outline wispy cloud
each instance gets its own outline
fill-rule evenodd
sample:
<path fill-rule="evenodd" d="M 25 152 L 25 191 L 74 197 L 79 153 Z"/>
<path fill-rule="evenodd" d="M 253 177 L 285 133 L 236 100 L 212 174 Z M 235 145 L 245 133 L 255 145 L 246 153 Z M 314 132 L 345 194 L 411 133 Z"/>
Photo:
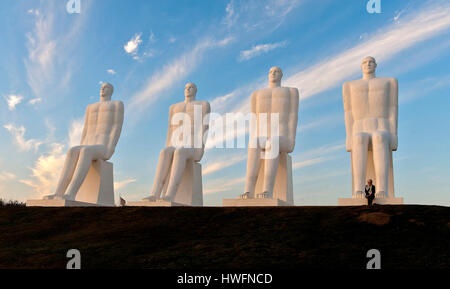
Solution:
<path fill-rule="evenodd" d="M 344 81 L 353 75 L 359 73 L 361 60 L 366 56 L 370 55 L 375 57 L 379 63 L 390 59 L 398 53 L 423 41 L 445 32 L 450 28 L 450 4 L 440 4 L 427 9 L 426 8 L 418 10 L 418 14 L 405 16 L 403 23 L 396 23 L 380 30 L 365 41 L 337 55 L 328 57 L 305 70 L 299 72 L 288 78 L 284 84 L 300 88 L 300 98 L 305 99 L 339 85 Z"/>
<path fill-rule="evenodd" d="M 34 98 L 28 101 L 29 104 L 34 105 L 38 103 L 42 102 L 42 98 L 37 97 L 39 98 Z"/>
<path fill-rule="evenodd" d="M 245 160 L 246 160 L 247 157 L 245 153 L 239 153 L 239 154 L 232 156 L 223 157 L 219 159 L 214 159 L 209 161 L 205 164 L 205 168 L 202 173 L 203 177 L 204 176 L 214 173 L 223 169 L 234 165 Z"/>
<path fill-rule="evenodd" d="M 108 74 L 115 75 L 116 73 L 117 72 L 113 69 L 108 69 L 107 72 Z"/>
<path fill-rule="evenodd" d="M 37 151 L 39 147 L 42 143 L 41 141 L 34 139 L 25 139 L 25 136 L 26 130 L 24 126 L 17 127 L 12 124 L 8 124 L 3 126 L 14 138 L 14 140 L 17 145 L 19 150 L 22 151 L 28 151 L 32 149 L 36 150 Z"/>
<path fill-rule="evenodd" d="M 13 94 L 6 97 L 6 100 L 8 105 L 8 109 L 11 111 L 15 110 L 16 106 L 22 102 L 23 98 L 23 96 L 19 95 L 13 95 Z"/>
<path fill-rule="evenodd" d="M 75 55 L 73 52 L 77 47 L 78 39 L 88 15 L 87 9 L 88 3 L 86 3 L 82 13 L 75 18 L 70 18 L 61 12 L 66 3 L 59 2 L 41 2 L 41 7 L 38 9 L 32 9 L 28 12 L 34 17 L 34 24 L 32 30 L 26 34 L 28 55 L 24 60 L 28 84 L 37 98 L 43 98 L 51 92 L 55 94 L 59 92 L 62 88 L 66 89 L 72 77 Z"/>
<path fill-rule="evenodd" d="M 286 46 L 288 42 L 286 41 L 281 41 L 283 42 L 270 43 L 254 45 L 251 49 L 241 51 L 240 54 L 239 61 L 246 61 L 251 59 L 255 57 L 271 51 L 278 48 L 286 47 Z"/>
<path fill-rule="evenodd" d="M 17 176 L 14 174 L 9 172 L 3 171 L 1 172 L 0 173 L 0 181 L 4 182 L 5 181 L 9 181 L 15 179 Z"/>
<path fill-rule="evenodd" d="M 196 68 L 205 52 L 210 49 L 223 47 L 229 43 L 230 39 L 228 37 L 220 40 L 214 40 L 208 39 L 200 41 L 193 49 L 183 54 L 152 75 L 148 80 L 141 90 L 140 90 L 133 95 L 128 106 L 128 111 L 132 111 L 134 115 L 139 114 L 141 112 L 161 97 L 163 92 L 164 92 L 183 79 Z"/>
<path fill-rule="evenodd" d="M 240 177 L 238 178 L 230 179 L 222 178 L 210 181 L 205 185 L 204 194 L 222 193 L 224 192 L 236 190 L 237 185 L 242 185 L 245 181 L 245 177 Z"/>
<path fill-rule="evenodd" d="M 114 189 L 115 191 L 119 191 L 124 188 L 128 185 L 132 183 L 135 183 L 137 180 L 133 178 L 128 178 L 130 179 L 121 180 L 123 181 L 114 182 Z"/>

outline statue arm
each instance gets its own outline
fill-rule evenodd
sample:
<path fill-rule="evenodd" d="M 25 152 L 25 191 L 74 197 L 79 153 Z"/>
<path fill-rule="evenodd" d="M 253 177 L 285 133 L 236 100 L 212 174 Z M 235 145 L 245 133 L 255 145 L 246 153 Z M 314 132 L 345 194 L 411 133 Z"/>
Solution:
<path fill-rule="evenodd" d="M 172 123 L 173 109 L 173 104 L 169 109 L 169 123 L 167 135 L 166 140 L 166 147 L 171 147 L 172 145 L 171 139 Z"/>
<path fill-rule="evenodd" d="M 123 125 L 124 117 L 124 106 L 123 102 L 119 101 L 115 103 L 114 104 L 114 116 L 113 127 L 111 132 L 111 136 L 109 142 L 108 150 L 107 155 L 107 159 L 111 158 L 115 150 L 115 148 L 117 144 L 120 137 Z"/>
<path fill-rule="evenodd" d="M 258 145 L 258 130 L 257 132 L 258 126 L 256 113 L 257 111 L 256 107 L 257 105 L 257 99 L 256 92 L 253 92 L 250 98 L 250 109 L 251 115 L 250 120 L 249 143 L 249 147 L 252 148 L 256 148 Z"/>
<path fill-rule="evenodd" d="M 299 99 L 299 92 L 297 88 L 290 88 L 291 92 L 290 96 L 291 96 L 289 116 L 288 130 L 289 136 L 289 147 L 288 151 L 289 153 L 293 151 L 295 146 L 296 135 L 298 123 L 298 119 Z"/>
<path fill-rule="evenodd" d="M 80 145 L 84 145 L 86 142 L 87 129 L 89 118 L 89 105 L 86 109 L 85 114 L 85 118 L 82 132 L 81 137 Z"/>
<path fill-rule="evenodd" d="M 398 146 L 398 82 L 395 78 L 391 80 L 390 91 L 390 101 L 389 118 L 390 130 L 391 138 L 391 142 L 390 146 L 393 151 L 396 151 Z"/>
<path fill-rule="evenodd" d="M 353 120 L 351 104 L 351 98 L 349 85 L 348 83 L 344 83 L 343 88 L 343 99 L 345 115 L 346 137 L 346 149 L 349 153 L 352 149 L 352 134 Z"/>
<path fill-rule="evenodd" d="M 202 115 L 203 119 L 202 120 L 203 124 L 202 141 L 202 142 L 204 148 L 207 139 L 209 127 L 209 123 L 210 113 L 211 111 L 209 102 L 205 102 L 203 106 L 202 104 Z"/>

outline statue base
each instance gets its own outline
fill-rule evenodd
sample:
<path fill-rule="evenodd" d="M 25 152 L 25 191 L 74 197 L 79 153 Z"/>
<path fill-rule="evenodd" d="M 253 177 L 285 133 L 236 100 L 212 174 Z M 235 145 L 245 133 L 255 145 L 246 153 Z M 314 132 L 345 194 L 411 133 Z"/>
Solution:
<path fill-rule="evenodd" d="M 338 206 L 357 206 L 368 205 L 368 200 L 365 198 L 339 198 L 338 201 Z M 376 198 L 373 200 L 373 204 L 384 205 L 399 205 L 403 204 L 403 198 Z"/>
<path fill-rule="evenodd" d="M 257 207 L 274 206 L 272 207 L 281 206 L 293 206 L 288 203 L 284 201 L 279 199 L 263 198 L 252 198 L 250 199 L 223 199 L 223 206 L 226 207 Z"/>
<path fill-rule="evenodd" d="M 27 200 L 26 205 L 28 207 L 100 207 L 101 205 L 96 204 L 77 201 L 65 200 Z"/>
<path fill-rule="evenodd" d="M 180 203 L 162 200 L 157 200 L 155 201 L 148 201 L 132 202 L 128 202 L 127 201 L 126 206 L 131 207 L 173 207 L 188 206 Z"/>

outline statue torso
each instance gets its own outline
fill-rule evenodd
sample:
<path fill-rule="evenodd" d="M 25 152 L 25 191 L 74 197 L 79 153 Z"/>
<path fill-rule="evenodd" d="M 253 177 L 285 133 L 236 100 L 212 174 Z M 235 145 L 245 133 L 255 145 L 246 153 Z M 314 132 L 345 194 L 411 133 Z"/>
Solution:
<path fill-rule="evenodd" d="M 277 113 L 279 118 L 279 130 L 280 136 L 288 136 L 288 129 L 289 115 L 291 104 L 292 88 L 284 87 L 276 87 L 274 88 L 266 88 L 259 90 L 255 91 L 254 96 L 256 99 L 256 116 L 258 120 L 258 126 L 261 122 L 265 122 L 264 116 L 260 114 L 266 114 L 267 118 L 267 122 L 268 136 L 270 136 L 271 113 Z"/>
<path fill-rule="evenodd" d="M 87 112 L 86 135 L 81 144 L 84 145 L 103 145 L 107 146 L 110 142 L 110 141 L 114 136 L 112 135 L 114 127 L 118 125 L 122 125 L 123 117 L 123 110 L 122 113 L 122 118 L 118 120 L 115 120 L 116 111 L 122 108 L 120 101 L 104 101 L 88 105 Z"/>
<path fill-rule="evenodd" d="M 179 128 L 185 122 L 190 121 L 190 143 L 185 147 L 195 147 L 194 145 L 195 137 L 198 137 L 197 144 L 201 144 L 202 148 L 204 144 L 202 136 L 203 136 L 203 118 L 206 116 L 201 112 L 205 111 L 205 107 L 207 106 L 207 102 L 194 100 L 195 101 L 177 103 L 171 106 L 171 118 L 169 121 L 169 136 L 172 137 L 173 132 Z M 190 117 L 182 122 L 181 123 L 180 119 L 184 119 L 180 115 L 185 114 Z M 174 120 L 174 116 L 178 113 L 180 114 Z"/>
<path fill-rule="evenodd" d="M 366 81 L 362 79 L 353 81 L 347 83 L 349 86 L 351 107 L 352 111 L 352 116 L 354 120 L 353 129 L 354 132 L 365 131 L 370 132 L 378 130 L 389 130 L 389 122 L 390 98 L 395 96 L 390 96 L 391 86 L 391 78 L 373 78 Z"/>

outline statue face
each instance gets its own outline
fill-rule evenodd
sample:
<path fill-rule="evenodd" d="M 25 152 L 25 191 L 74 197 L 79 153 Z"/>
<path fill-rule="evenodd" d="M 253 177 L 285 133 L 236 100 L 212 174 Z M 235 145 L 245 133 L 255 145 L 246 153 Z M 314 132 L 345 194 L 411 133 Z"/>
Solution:
<path fill-rule="evenodd" d="M 188 98 L 195 98 L 197 92 L 197 88 L 195 84 L 191 83 L 187 83 L 185 87 L 185 97 Z"/>
<path fill-rule="evenodd" d="M 104 83 L 101 88 L 100 93 L 100 97 L 103 99 L 111 99 L 111 97 L 113 93 L 113 87 L 112 85 L 108 83 Z"/>
<path fill-rule="evenodd" d="M 363 59 L 361 66 L 362 72 L 365 74 L 374 74 L 377 66 L 375 59 L 372 57 L 367 57 Z"/>
<path fill-rule="evenodd" d="M 281 68 L 277 67 L 272 67 L 269 72 L 269 81 L 272 82 L 280 82 L 282 78 L 283 74 Z"/>

